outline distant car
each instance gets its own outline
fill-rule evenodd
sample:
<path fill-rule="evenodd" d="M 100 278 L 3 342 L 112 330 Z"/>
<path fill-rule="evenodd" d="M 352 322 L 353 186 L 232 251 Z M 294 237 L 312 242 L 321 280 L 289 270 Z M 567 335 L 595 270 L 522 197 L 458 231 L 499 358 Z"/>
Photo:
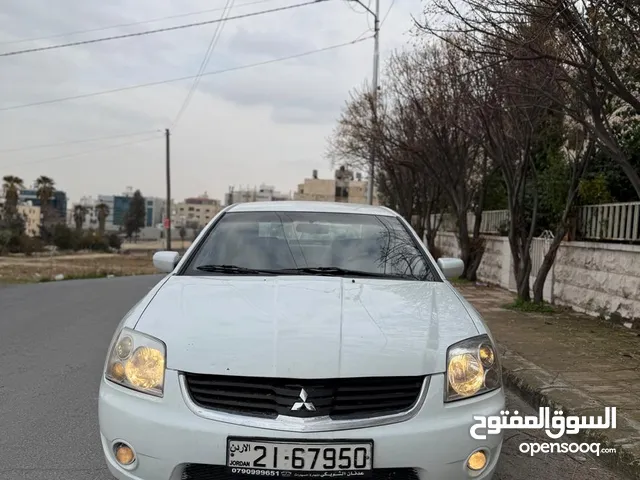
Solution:
<path fill-rule="evenodd" d="M 411 226 L 395 212 L 384 207 L 314 202 L 267 202 L 238 204 L 226 208 L 211 221 L 181 259 L 177 252 L 157 252 L 153 260 L 156 268 L 168 274 L 122 318 L 109 347 L 99 394 L 99 427 L 107 466 L 115 478 L 133 480 L 185 480 L 322 477 L 354 477 L 403 480 L 491 479 L 497 466 L 503 438 L 500 434 L 476 441 L 470 434 L 474 415 L 497 415 L 506 407 L 498 355 L 492 336 L 476 310 L 445 279 L 462 274 L 463 261 L 444 257 L 435 262 Z"/>

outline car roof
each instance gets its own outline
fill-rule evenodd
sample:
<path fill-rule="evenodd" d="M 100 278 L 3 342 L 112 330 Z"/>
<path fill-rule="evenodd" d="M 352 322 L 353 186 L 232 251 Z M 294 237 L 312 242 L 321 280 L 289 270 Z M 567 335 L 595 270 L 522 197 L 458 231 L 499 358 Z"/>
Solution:
<path fill-rule="evenodd" d="M 228 212 L 263 212 L 267 211 L 290 212 L 308 212 L 331 213 L 360 214 L 387 216 L 398 216 L 393 210 L 383 206 L 374 206 L 366 204 L 356 204 L 336 202 L 294 201 L 266 201 L 262 202 L 248 202 L 235 204 L 229 207 Z"/>

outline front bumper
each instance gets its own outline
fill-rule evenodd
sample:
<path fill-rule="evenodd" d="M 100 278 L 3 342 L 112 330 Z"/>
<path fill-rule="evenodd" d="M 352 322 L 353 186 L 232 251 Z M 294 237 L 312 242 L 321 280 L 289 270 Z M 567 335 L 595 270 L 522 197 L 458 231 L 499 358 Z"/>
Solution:
<path fill-rule="evenodd" d="M 109 470 L 119 480 L 184 480 L 183 472 L 188 464 L 225 465 L 227 436 L 275 438 L 294 440 L 352 440 L 374 439 L 374 469 L 412 469 L 420 480 L 490 480 L 495 470 L 502 444 L 502 435 L 488 436 L 486 440 L 474 440 L 468 432 L 474 423 L 473 415 L 498 415 L 505 407 L 504 391 L 500 390 L 475 398 L 448 404 L 443 404 L 444 374 L 432 376 L 424 403 L 418 413 L 411 419 L 395 424 L 347 430 L 306 433 L 277 431 L 261 428 L 234 425 L 200 417 L 188 408 L 182 396 L 178 371 L 166 371 L 164 398 L 158 398 L 138 393 L 115 385 L 103 379 L 100 386 L 99 405 L 99 419 L 102 444 Z M 118 465 L 114 458 L 113 445 L 119 441 L 124 441 L 134 449 L 137 459 L 132 469 L 126 469 Z M 469 455 L 481 447 L 488 453 L 488 465 L 482 472 L 474 474 L 466 470 L 466 461 Z M 215 478 L 211 473 L 200 476 L 190 476 L 188 480 L 202 480 Z"/>

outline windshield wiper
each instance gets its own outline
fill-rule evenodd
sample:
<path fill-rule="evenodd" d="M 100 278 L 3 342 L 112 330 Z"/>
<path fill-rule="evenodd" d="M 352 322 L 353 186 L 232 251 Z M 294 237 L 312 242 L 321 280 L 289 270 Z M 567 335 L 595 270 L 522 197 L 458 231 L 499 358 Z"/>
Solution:
<path fill-rule="evenodd" d="M 216 273 L 237 274 L 241 275 L 245 274 L 249 275 L 254 274 L 276 274 L 279 272 L 272 270 L 260 269 L 256 269 L 244 267 L 233 265 L 218 265 L 214 264 L 208 265 L 198 265 L 196 269 L 202 271 Z"/>
<path fill-rule="evenodd" d="M 379 273 L 348 269 L 344 269 L 339 267 L 300 267 L 302 268 L 297 268 L 278 270 L 277 273 L 302 274 L 337 276 L 342 275 L 377 278 L 398 278 L 398 276 L 383 274 Z"/>
<path fill-rule="evenodd" d="M 303 275 L 307 274 L 312 275 L 337 276 L 348 276 L 378 278 L 413 279 L 412 277 L 405 275 L 394 275 L 340 268 L 341 267 L 306 267 L 283 269 L 274 270 L 266 269 L 256 269 L 232 265 L 214 265 L 201 265 L 196 267 L 197 270 L 216 273 L 224 273 L 234 275 L 253 275 L 258 274 L 281 275 Z"/>

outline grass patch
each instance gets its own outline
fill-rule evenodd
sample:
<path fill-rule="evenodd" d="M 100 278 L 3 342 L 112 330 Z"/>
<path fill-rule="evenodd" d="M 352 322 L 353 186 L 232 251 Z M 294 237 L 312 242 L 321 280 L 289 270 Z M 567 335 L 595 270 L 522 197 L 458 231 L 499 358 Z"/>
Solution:
<path fill-rule="evenodd" d="M 470 285 L 475 283 L 467 279 L 459 277 L 456 278 L 450 280 L 450 282 L 454 285 L 461 285 L 459 286 Z"/>
<path fill-rule="evenodd" d="M 527 313 L 533 313 L 552 314 L 557 313 L 556 309 L 548 303 L 544 302 L 539 304 L 529 301 L 525 301 L 521 299 L 516 299 L 514 302 L 504 305 L 503 308 L 510 310 L 522 312 Z"/>

